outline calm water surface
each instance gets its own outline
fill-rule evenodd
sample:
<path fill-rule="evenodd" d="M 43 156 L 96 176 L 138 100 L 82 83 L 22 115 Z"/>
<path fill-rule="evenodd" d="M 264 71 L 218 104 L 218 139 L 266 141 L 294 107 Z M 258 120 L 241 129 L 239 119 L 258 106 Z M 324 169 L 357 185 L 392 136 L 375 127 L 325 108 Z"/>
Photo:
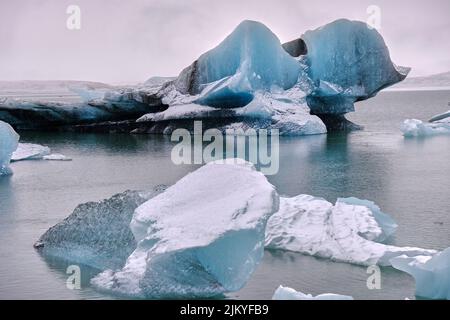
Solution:
<path fill-rule="evenodd" d="M 339 197 L 354 196 L 374 201 L 397 221 L 399 228 L 391 243 L 402 246 L 408 245 L 442 249 L 450 246 L 450 135 L 423 139 L 404 139 L 399 130 L 400 123 L 407 118 L 427 119 L 448 109 L 447 104 L 450 100 L 450 91 L 422 91 L 418 92 L 385 92 L 375 98 L 357 105 L 357 111 L 348 118 L 365 126 L 365 130 L 348 134 L 338 134 L 280 139 L 280 169 L 278 175 L 267 177 L 282 195 L 292 196 L 303 193 L 315 195 L 334 201 Z M 33 142 L 50 146 L 54 152 L 62 153 L 73 158 L 72 162 L 26 161 L 12 164 L 13 176 L 0 179 L 0 298 L 51 299 L 107 299 L 113 297 L 94 291 L 89 285 L 89 279 L 96 271 L 82 267 L 82 290 L 70 290 L 66 288 L 66 262 L 44 259 L 31 246 L 49 227 L 66 218 L 79 203 L 100 200 L 128 189 L 148 189 L 157 184 L 172 184 L 189 172 L 195 170 L 198 166 L 174 166 L 170 160 L 172 144 L 167 137 L 106 134 L 21 133 L 23 142 Z M 267 251 L 263 261 L 245 288 L 228 296 L 240 299 L 269 299 L 280 284 L 313 294 L 331 292 L 352 295 L 358 299 L 401 299 L 414 297 L 414 282 L 412 278 L 391 268 L 382 268 L 382 290 L 368 290 L 366 286 L 366 268 L 342 263 L 336 263 L 299 254 Z"/>

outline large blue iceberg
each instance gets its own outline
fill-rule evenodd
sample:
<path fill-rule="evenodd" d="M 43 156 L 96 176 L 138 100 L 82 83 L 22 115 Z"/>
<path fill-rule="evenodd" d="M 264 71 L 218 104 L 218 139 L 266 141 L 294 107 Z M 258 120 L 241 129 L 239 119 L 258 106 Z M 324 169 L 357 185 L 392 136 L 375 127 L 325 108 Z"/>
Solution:
<path fill-rule="evenodd" d="M 141 85 L 127 88 L 114 88 L 110 91 L 74 90 L 87 101 L 80 103 L 35 102 L 11 100 L 0 101 L 0 118 L 17 127 L 38 128 L 42 126 L 81 130 L 109 130 L 138 133 L 159 133 L 170 134 L 176 128 L 190 129 L 194 120 L 203 120 L 204 128 L 233 129 L 277 130 L 274 134 L 289 135 L 321 134 L 334 129 L 353 129 L 357 127 L 346 120 L 343 115 L 354 110 L 354 102 L 373 97 L 379 91 L 404 79 L 410 69 L 395 66 L 390 59 L 389 52 L 380 34 L 360 21 L 338 20 L 318 29 L 306 32 L 302 37 L 282 45 L 276 35 L 263 24 L 255 21 L 243 21 L 219 45 L 203 54 L 175 78 L 153 77 Z"/>
<path fill-rule="evenodd" d="M 306 61 L 309 66 L 309 75 L 314 84 L 314 89 L 308 97 L 308 104 L 314 114 L 342 114 L 354 111 L 354 102 L 364 100 L 374 96 L 381 90 L 405 79 L 411 69 L 403 67 L 398 67 L 391 61 L 389 51 L 382 37 L 377 30 L 368 27 L 366 23 L 342 19 L 333 22 L 315 30 L 306 32 L 302 37 L 307 47 Z"/>
<path fill-rule="evenodd" d="M 222 130 L 233 129 L 267 129 L 270 133 L 276 129 L 282 135 L 322 134 L 326 132 L 326 127 L 318 117 L 311 115 L 305 99 L 305 95 L 309 82 L 304 65 L 284 50 L 278 38 L 264 24 L 254 21 L 244 21 L 224 40 L 218 46 L 202 55 L 191 65 L 182 71 L 175 81 L 165 83 L 159 93 L 164 104 L 169 106 L 167 110 L 157 113 L 150 113 L 137 120 L 148 132 L 156 132 L 170 133 L 182 123 L 185 127 L 187 121 L 202 120 L 206 128 L 211 126 Z M 151 127 L 145 128 L 145 122 Z"/>
<path fill-rule="evenodd" d="M 10 125 L 0 120 L 0 176 L 3 175 L 10 174 L 11 172 L 9 165 L 13 153 L 17 148 L 18 144 L 19 136 Z"/>

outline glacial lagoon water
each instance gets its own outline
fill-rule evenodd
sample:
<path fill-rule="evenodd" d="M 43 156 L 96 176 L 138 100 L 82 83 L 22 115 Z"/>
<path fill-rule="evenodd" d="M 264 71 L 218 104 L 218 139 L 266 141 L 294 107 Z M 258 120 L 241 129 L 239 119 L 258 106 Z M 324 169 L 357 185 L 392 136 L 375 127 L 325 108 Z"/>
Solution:
<path fill-rule="evenodd" d="M 404 139 L 398 127 L 406 117 L 426 120 L 434 115 L 448 110 L 450 91 L 381 92 L 376 98 L 356 104 L 357 111 L 348 117 L 353 121 L 365 126 L 365 130 L 347 134 L 341 133 L 307 137 L 285 138 L 280 139 L 280 169 L 277 175 L 267 177 L 282 195 L 292 196 L 302 193 L 317 195 L 333 202 L 339 197 L 353 196 L 374 201 L 400 224 L 396 234 L 389 242 L 401 246 L 407 245 L 438 249 L 450 247 L 450 136 L 439 136 L 423 139 Z M 0 179 L 0 299 L 14 298 L 31 299 L 105 299 L 116 298 L 93 290 L 89 285 L 89 279 L 98 271 L 81 267 L 82 289 L 78 290 L 67 289 L 65 272 L 68 265 L 65 261 L 44 259 L 33 248 L 33 243 L 50 227 L 66 217 L 80 203 L 100 200 L 128 189 L 143 190 L 159 184 L 171 184 L 199 166 L 176 166 L 169 160 L 173 143 L 166 137 L 146 135 L 50 133 L 21 132 L 22 141 L 49 145 L 53 151 L 72 157 L 72 162 L 28 161 L 12 163 L 14 175 Z M 263 261 L 244 289 L 227 296 L 233 299 L 269 299 L 279 285 L 289 286 L 306 293 L 318 294 L 328 292 L 351 295 L 358 299 L 395 299 L 414 298 L 414 281 L 410 276 L 390 268 L 381 268 L 381 290 L 369 290 L 366 285 L 367 277 L 366 268 L 292 253 L 266 251 Z"/>

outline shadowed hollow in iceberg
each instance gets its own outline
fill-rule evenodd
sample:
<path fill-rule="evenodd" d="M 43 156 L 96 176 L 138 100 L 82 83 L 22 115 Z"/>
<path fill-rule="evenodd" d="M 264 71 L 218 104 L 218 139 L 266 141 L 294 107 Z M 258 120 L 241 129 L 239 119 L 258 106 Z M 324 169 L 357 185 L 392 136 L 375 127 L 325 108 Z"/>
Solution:
<path fill-rule="evenodd" d="M 280 198 L 280 210 L 269 219 L 266 232 L 266 247 L 270 249 L 278 249 L 292 251 L 338 261 L 362 265 L 372 265 L 376 264 L 389 267 L 391 258 L 405 254 L 409 256 L 425 255 L 429 256 L 434 255 L 438 251 L 409 247 L 397 247 L 376 242 L 382 241 L 394 232 L 397 226 L 390 217 L 385 214 L 372 202 L 354 198 L 338 199 L 335 205 L 323 199 L 307 195 L 301 195 L 291 198 Z"/>

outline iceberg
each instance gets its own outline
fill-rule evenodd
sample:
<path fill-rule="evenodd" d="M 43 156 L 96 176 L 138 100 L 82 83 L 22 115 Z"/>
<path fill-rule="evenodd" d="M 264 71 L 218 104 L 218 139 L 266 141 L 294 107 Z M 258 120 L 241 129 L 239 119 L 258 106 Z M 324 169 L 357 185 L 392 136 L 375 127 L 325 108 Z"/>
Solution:
<path fill-rule="evenodd" d="M 203 54 L 175 78 L 167 77 L 153 77 L 138 86 L 121 88 L 75 87 L 71 88 L 85 101 L 78 103 L 42 102 L 7 99 L 0 101 L 0 119 L 22 129 L 61 128 L 66 130 L 89 131 L 115 131 L 139 133 L 156 133 L 169 134 L 176 128 L 190 129 L 194 120 L 203 120 L 205 128 L 216 128 L 222 130 L 229 128 L 265 130 L 280 129 L 280 134 L 295 135 L 324 134 L 329 130 L 353 130 L 362 128 L 345 119 L 344 114 L 354 110 L 354 103 L 374 96 L 379 91 L 402 80 L 407 76 L 410 69 L 393 65 L 382 37 L 376 30 L 372 30 L 363 22 L 338 20 L 318 29 L 306 32 L 301 38 L 282 44 L 275 34 L 260 22 L 246 20 L 240 23 L 219 45 Z"/>
<path fill-rule="evenodd" d="M 374 202 L 367 200 L 363 200 L 353 197 L 348 198 L 340 198 L 336 201 L 350 205 L 361 206 L 367 208 L 371 213 L 376 222 L 381 229 L 381 233 L 374 238 L 368 240 L 373 240 L 377 242 L 382 242 L 389 238 L 390 236 L 394 234 L 398 226 L 396 222 L 387 214 L 382 212 L 380 208 Z"/>
<path fill-rule="evenodd" d="M 44 156 L 46 156 L 50 155 L 50 148 L 46 146 L 38 145 L 40 144 L 23 143 L 19 143 L 17 148 L 13 153 L 11 159 L 11 161 L 34 160 L 38 160 L 43 159 Z"/>
<path fill-rule="evenodd" d="M 43 160 L 56 161 L 71 161 L 72 159 L 64 155 L 58 153 L 54 153 L 52 154 L 51 154 L 43 156 Z"/>
<path fill-rule="evenodd" d="M 322 134 L 327 132 L 327 129 L 323 122 L 316 116 L 310 114 L 306 103 L 293 99 L 279 97 L 271 94 L 255 93 L 253 100 L 247 105 L 241 108 L 227 109 L 216 108 L 192 103 L 181 105 L 175 105 L 162 112 L 147 114 L 137 120 L 138 123 L 143 123 L 151 121 L 153 125 L 149 127 L 145 127 L 145 132 L 151 132 L 160 131 L 165 134 L 171 134 L 173 129 L 177 128 L 177 121 L 184 120 L 211 120 L 204 123 L 206 128 L 215 128 L 223 132 L 230 133 L 230 129 L 237 131 L 245 131 L 249 129 L 254 129 L 257 131 L 264 128 L 270 135 L 273 129 L 278 130 L 276 134 L 290 136 Z M 187 129 L 193 130 L 192 123 L 188 124 L 185 123 Z M 137 130 L 137 132 L 142 132 L 142 130 Z"/>
<path fill-rule="evenodd" d="M 404 255 L 397 257 L 391 259 L 392 266 L 397 269 L 407 273 L 414 277 L 416 284 L 416 296 L 431 299 L 445 299 L 450 300 L 450 248 L 447 249 L 439 253 L 432 257 L 428 256 L 423 256 L 409 257 Z"/>
<path fill-rule="evenodd" d="M 390 266 L 390 259 L 399 255 L 415 256 L 420 255 L 433 256 L 438 251 L 411 247 L 398 247 L 377 242 L 384 239 L 392 233 L 396 226 L 392 219 L 382 212 L 371 202 L 354 198 L 346 199 L 338 199 L 335 205 L 323 199 L 307 195 L 300 195 L 292 198 L 280 198 L 280 210 L 272 216 L 267 223 L 266 238 L 265 244 L 267 249 L 278 249 L 297 252 L 338 261 L 367 266 L 372 265 Z"/>
<path fill-rule="evenodd" d="M 13 152 L 15 151 L 18 145 L 19 136 L 10 125 L 0 120 L 0 176 L 10 174 L 11 172 L 9 165 Z"/>
<path fill-rule="evenodd" d="M 108 199 L 98 202 L 90 202 L 78 205 L 73 212 L 63 221 L 54 226 L 44 233 L 34 245 L 44 257 L 58 257 L 74 263 L 84 264 L 102 270 L 109 268 L 121 268 L 128 257 L 136 249 L 136 241 L 129 227 L 134 211 L 141 204 L 163 191 L 166 186 L 158 186 L 149 192 L 127 191 L 115 195 Z"/>
<path fill-rule="evenodd" d="M 156 298 L 189 297 L 208 297 L 238 290 L 243 287 L 261 260 L 264 250 L 264 234 L 267 221 L 271 214 L 278 210 L 278 196 L 274 188 L 260 172 L 256 171 L 253 165 L 242 160 L 230 159 L 224 161 L 212 162 L 189 174 L 161 194 L 144 203 L 135 210 L 130 226 L 138 247 L 128 258 L 123 268 L 117 271 L 107 270 L 91 280 L 92 284 L 99 289 L 126 295 Z"/>
<path fill-rule="evenodd" d="M 408 138 L 415 137 L 426 137 L 438 135 L 443 135 L 450 134 L 450 121 L 447 121 L 448 118 L 428 123 L 415 119 L 409 119 L 405 120 L 401 127 L 401 130 L 404 136 Z"/>
<path fill-rule="evenodd" d="M 249 97 L 251 101 L 251 92 L 258 90 L 269 90 L 273 87 L 288 89 L 292 87 L 297 83 L 300 72 L 300 66 L 295 59 L 288 54 L 282 47 L 280 42 L 276 35 L 262 23 L 247 20 L 240 23 L 232 33 L 215 48 L 202 55 L 190 66 L 183 70 L 175 82 L 177 89 L 182 93 L 199 94 L 205 85 L 221 80 L 210 92 L 207 96 L 202 97 L 201 101 L 215 100 L 215 103 L 219 103 L 223 100 L 223 107 L 241 106 Z"/>
<path fill-rule="evenodd" d="M 328 293 L 322 294 L 315 296 L 310 295 L 312 294 L 305 294 L 288 287 L 284 287 L 280 285 L 275 292 L 271 300 L 355 300 L 351 296 Z"/>
<path fill-rule="evenodd" d="M 309 75 L 314 84 L 314 88 L 308 98 L 308 104 L 313 114 L 342 114 L 354 111 L 354 102 L 363 100 L 373 97 L 381 90 L 405 79 L 411 68 L 398 67 L 391 61 L 388 49 L 382 37 L 377 30 L 370 28 L 363 22 L 340 19 L 312 31 L 308 31 L 301 37 L 305 42 L 307 50 L 306 60 L 309 67 Z"/>
<path fill-rule="evenodd" d="M 93 124 L 108 121 L 115 121 L 134 120 L 147 113 L 160 111 L 166 108 L 162 103 L 160 98 L 152 90 L 148 91 L 137 88 L 128 88 L 97 92 L 86 91 L 78 88 L 79 94 L 84 96 L 84 102 L 73 102 L 31 101 L 20 99 L 6 98 L 0 101 L 0 120 L 7 122 L 19 129 L 65 128 L 73 129 L 73 126 L 83 124 Z"/>

